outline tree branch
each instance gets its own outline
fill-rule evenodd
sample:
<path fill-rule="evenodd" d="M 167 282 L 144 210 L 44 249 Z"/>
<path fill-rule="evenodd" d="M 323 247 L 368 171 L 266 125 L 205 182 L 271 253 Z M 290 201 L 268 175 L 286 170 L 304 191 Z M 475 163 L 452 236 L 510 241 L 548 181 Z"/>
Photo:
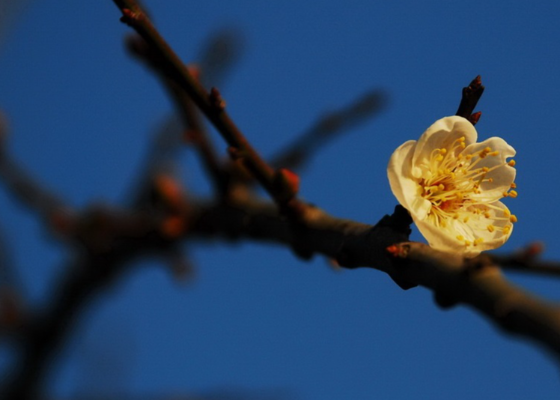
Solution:
<path fill-rule="evenodd" d="M 458 109 L 455 115 L 461 116 L 467 119 L 475 126 L 481 116 L 481 112 L 473 113 L 476 106 L 485 88 L 482 84 L 480 75 L 478 75 L 468 86 L 463 88 L 462 93 L 462 98 Z"/>
<path fill-rule="evenodd" d="M 225 110 L 225 103 L 218 90 L 214 88 L 208 93 L 191 74 L 179 58 L 160 35 L 136 1 L 132 0 L 114 0 L 115 4 L 120 8 L 123 14 L 122 21 L 133 27 L 136 31 L 148 44 L 161 62 L 168 75 L 178 86 L 181 90 L 185 91 L 223 137 L 231 148 L 230 154 L 235 158 L 241 159 L 256 179 L 270 195 L 282 210 L 289 215 L 298 216 L 302 214 L 303 203 L 294 198 L 293 190 L 297 185 L 292 184 L 291 176 L 287 176 L 283 170 L 276 171 L 264 161 L 238 128 Z"/>

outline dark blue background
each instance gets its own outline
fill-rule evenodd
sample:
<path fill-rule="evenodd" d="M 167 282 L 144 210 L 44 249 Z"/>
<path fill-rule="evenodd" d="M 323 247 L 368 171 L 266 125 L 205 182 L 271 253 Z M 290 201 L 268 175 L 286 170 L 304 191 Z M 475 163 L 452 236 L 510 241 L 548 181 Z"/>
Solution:
<path fill-rule="evenodd" d="M 560 3 L 553 1 L 316 1 L 145 1 L 159 29 L 186 62 L 194 61 L 203 40 L 218 28 L 233 27 L 244 33 L 245 53 L 222 89 L 230 113 L 257 149 L 268 155 L 310 126 L 320 114 L 348 103 L 371 88 L 382 87 L 390 94 L 390 107 L 380 117 L 326 146 L 302 175 L 302 196 L 335 215 L 373 224 L 396 205 L 386 178 L 386 164 L 393 150 L 404 141 L 417 138 L 434 120 L 455 113 L 463 86 L 480 73 L 487 88 L 478 108 L 484 113 L 477 127 L 480 137 L 500 136 L 517 149 L 518 199 L 508 199 L 507 205 L 520 219 L 503 251 L 511 251 L 538 238 L 548 244 L 547 258 L 560 259 L 557 241 L 559 189 L 558 185 L 560 81 Z M 88 312 L 52 374 L 52 393 L 66 396 L 78 393 L 208 393 L 218 389 L 236 393 L 281 394 L 298 399 L 388 399 L 557 398 L 558 371 L 551 358 L 535 347 L 502 335 L 482 317 L 463 306 L 445 312 L 436 307 L 429 292 L 420 288 L 403 293 L 387 276 L 374 270 L 334 271 L 321 257 L 305 264 L 284 248 L 247 243 L 229 244 L 219 242 L 188 247 L 197 267 L 195 281 L 180 285 L 160 263 L 147 262 L 109 290 Z M 79 209 L 99 200 L 115 204 L 123 201 L 146 154 L 149 140 L 174 109 L 154 76 L 124 52 L 122 39 L 131 29 L 119 23 L 120 11 L 109 1 L 66 1 L 32 1 L 5 32 L 0 54 L 0 105 L 10 122 L 9 149 L 34 175 Z M 0 195 L 1 223 L 31 301 L 39 307 L 46 301 L 49 287 L 64 267 L 64 247 L 49 239 L 42 225 L 1 190 Z M 548 299 L 559 300 L 560 281 L 511 274 L 513 280 Z M 186 186 L 207 194 L 207 184 L 191 153 L 185 155 L 181 173 Z"/>

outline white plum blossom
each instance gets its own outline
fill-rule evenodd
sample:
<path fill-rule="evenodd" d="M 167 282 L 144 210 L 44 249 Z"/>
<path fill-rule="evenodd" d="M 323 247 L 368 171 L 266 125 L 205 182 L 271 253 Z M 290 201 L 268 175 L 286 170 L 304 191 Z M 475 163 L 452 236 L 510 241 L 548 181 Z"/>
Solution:
<path fill-rule="evenodd" d="M 507 241 L 517 219 L 500 200 L 505 197 L 517 197 L 514 180 L 516 173 L 514 160 L 506 160 L 515 155 L 516 151 L 501 138 L 493 137 L 477 144 L 477 133 L 473 125 L 464 117 L 452 116 L 438 120 L 424 132 L 418 141 L 407 141 L 395 150 L 388 164 L 388 176 L 392 192 L 402 206 L 408 210 L 419 230 L 433 248 L 445 251 L 459 252 L 468 257 L 474 257 L 482 251 L 497 248 Z"/>

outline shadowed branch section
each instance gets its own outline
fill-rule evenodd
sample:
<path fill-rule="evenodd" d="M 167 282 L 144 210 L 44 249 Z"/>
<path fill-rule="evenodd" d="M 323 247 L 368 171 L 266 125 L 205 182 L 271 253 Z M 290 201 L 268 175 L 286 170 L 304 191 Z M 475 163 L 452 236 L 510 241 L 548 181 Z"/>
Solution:
<path fill-rule="evenodd" d="M 551 350 L 558 359 L 560 355 L 560 305 L 544 301 L 528 293 L 507 281 L 495 261 L 501 258 L 504 264 L 508 258 L 482 254 L 474 259 L 466 260 L 459 256 L 435 250 L 421 243 L 409 242 L 393 246 L 389 249 L 397 261 L 396 265 L 400 272 L 419 284 L 434 291 L 436 302 L 444 308 L 463 303 L 482 313 L 507 332 L 530 339 Z M 539 261 L 533 260 L 535 267 Z"/>
<path fill-rule="evenodd" d="M 556 357 L 560 357 L 560 307 L 529 294 L 507 281 L 494 261 L 500 258 L 507 267 L 509 258 L 483 254 L 473 259 L 467 260 L 456 254 L 440 252 L 420 243 L 410 242 L 400 243 L 409 233 L 407 214 L 398 206 L 393 215 L 384 217 L 376 226 L 335 218 L 315 208 L 315 216 L 307 221 L 307 226 L 294 231 L 288 222 L 282 219 L 269 204 L 254 203 L 226 209 L 198 208 L 193 227 L 198 235 L 214 238 L 222 235 L 236 239 L 249 238 L 253 240 L 287 244 L 293 247 L 304 247 L 309 254 L 318 253 L 336 260 L 339 265 L 346 268 L 369 267 L 388 273 L 403 289 L 419 285 L 432 290 L 439 305 L 445 307 L 461 304 L 465 304 L 479 311 L 507 332 L 533 340 L 552 351 Z M 560 263 L 543 262 L 546 267 L 560 268 Z M 531 265 L 538 270 L 540 261 L 534 258 Z"/>

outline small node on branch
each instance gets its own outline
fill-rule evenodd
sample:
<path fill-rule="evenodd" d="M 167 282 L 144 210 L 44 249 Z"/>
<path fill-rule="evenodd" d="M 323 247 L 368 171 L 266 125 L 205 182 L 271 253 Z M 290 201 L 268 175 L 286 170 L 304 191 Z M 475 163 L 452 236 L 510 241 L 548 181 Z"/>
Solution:
<path fill-rule="evenodd" d="M 184 218 L 180 215 L 171 215 L 164 218 L 159 227 L 161 234 L 170 239 L 174 239 L 179 237 L 186 231 L 187 227 Z"/>
<path fill-rule="evenodd" d="M 233 146 L 229 146 L 231 147 L 228 147 L 227 151 L 231 159 L 235 161 L 240 159 L 244 158 L 245 155 L 244 154 L 239 148 Z"/>
<path fill-rule="evenodd" d="M 387 252 L 389 252 L 392 256 L 397 257 L 402 257 L 400 253 L 403 248 L 399 247 L 395 245 L 391 245 L 386 248 Z"/>
<path fill-rule="evenodd" d="M 299 190 L 300 180 L 299 176 L 291 171 L 287 169 L 280 169 L 274 172 L 273 182 L 275 193 L 277 198 L 282 201 L 287 201 L 291 199 L 296 196 Z"/>
<path fill-rule="evenodd" d="M 120 21 L 132 27 L 133 27 L 139 22 L 142 17 L 143 19 L 143 13 L 140 11 L 132 11 L 131 9 L 127 8 L 123 8 L 122 11 L 123 16 L 120 19 Z"/>
<path fill-rule="evenodd" d="M 226 106 L 226 102 L 222 98 L 221 94 L 217 88 L 213 87 L 210 92 L 209 99 L 211 105 L 215 110 L 220 112 L 224 110 Z"/>
<path fill-rule="evenodd" d="M 541 242 L 536 242 L 529 244 L 524 250 L 524 255 L 529 258 L 533 258 L 541 255 L 544 251 L 544 244 Z"/>
<path fill-rule="evenodd" d="M 182 189 L 178 182 L 170 176 L 163 174 L 159 174 L 155 179 L 154 183 L 155 189 L 165 203 L 166 206 L 170 208 L 174 212 L 179 212 L 183 210 L 184 204 L 184 197 Z"/>
<path fill-rule="evenodd" d="M 481 112 L 478 112 L 474 113 L 468 118 L 470 122 L 474 125 L 476 125 L 478 122 L 480 118 L 482 113 Z"/>

